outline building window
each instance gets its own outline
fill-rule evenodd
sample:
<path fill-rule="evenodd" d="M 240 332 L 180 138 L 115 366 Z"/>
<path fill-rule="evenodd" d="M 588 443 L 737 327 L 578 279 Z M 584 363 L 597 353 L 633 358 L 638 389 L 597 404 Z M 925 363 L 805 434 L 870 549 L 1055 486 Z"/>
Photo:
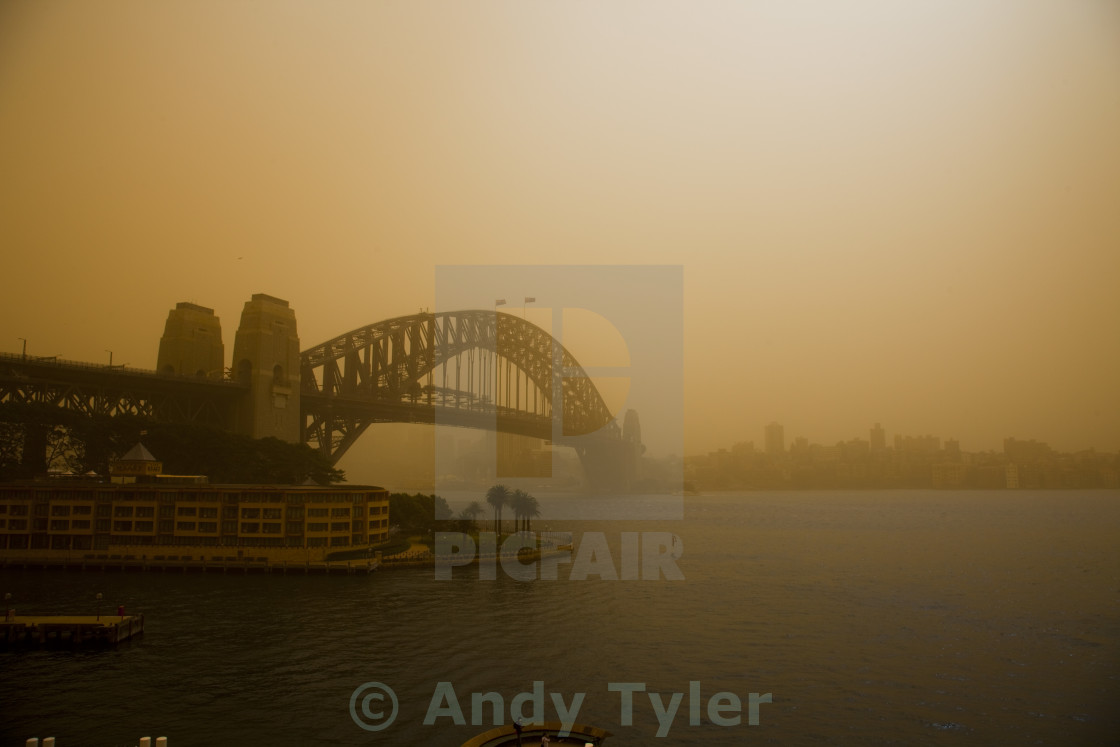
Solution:
<path fill-rule="evenodd" d="M 51 531 L 69 531 L 69 520 L 55 519 L 50 521 L 50 527 Z"/>
<path fill-rule="evenodd" d="M 258 508 L 241 508 L 241 518 L 246 519 L 259 519 L 261 514 L 260 509 Z"/>
<path fill-rule="evenodd" d="M 132 506 L 126 506 L 118 505 L 113 507 L 113 516 L 118 517 L 132 517 L 134 510 Z"/>
<path fill-rule="evenodd" d="M 251 534 L 260 532 L 260 524 L 256 522 L 251 523 L 243 523 L 241 526 L 241 532 Z"/>
<path fill-rule="evenodd" d="M 267 522 L 262 524 L 262 532 L 266 534 L 281 534 L 281 522 Z"/>
<path fill-rule="evenodd" d="M 218 507 L 204 507 L 199 509 L 199 518 L 216 519 L 218 516 Z"/>
<path fill-rule="evenodd" d="M 309 517 L 325 517 L 329 515 L 328 509 L 324 508 L 309 508 L 307 512 Z"/>
<path fill-rule="evenodd" d="M 60 517 L 70 516 L 71 508 L 69 505 L 60 505 L 56 504 L 51 506 L 50 511 L 51 516 Z"/>
<path fill-rule="evenodd" d="M 303 526 L 302 522 L 298 521 L 287 521 L 287 534 L 292 535 L 301 534 L 303 530 Z"/>
<path fill-rule="evenodd" d="M 197 516 L 197 507 L 179 506 L 177 508 L 176 515 L 180 517 L 192 517 Z"/>
<path fill-rule="evenodd" d="M 331 532 L 337 532 L 350 531 L 350 522 L 331 522 Z"/>
<path fill-rule="evenodd" d="M 330 538 L 330 546 L 349 546 L 350 542 L 350 538 L 345 536 L 336 536 Z"/>
<path fill-rule="evenodd" d="M 263 510 L 263 518 L 266 519 L 277 520 L 282 518 L 283 514 L 283 509 L 277 508 L 267 508 Z"/>
<path fill-rule="evenodd" d="M 132 521 L 114 521 L 113 524 L 113 532 L 132 532 Z"/>
<path fill-rule="evenodd" d="M 152 506 L 137 506 L 135 510 L 135 516 L 138 518 L 152 518 L 155 514 L 155 508 Z"/>
<path fill-rule="evenodd" d="M 329 525 L 325 522 L 312 522 L 307 525 L 308 531 L 312 532 L 316 532 L 327 531 Z"/>
<path fill-rule="evenodd" d="M 176 531 L 188 531 L 192 532 L 196 530 L 196 522 L 176 522 Z"/>
<path fill-rule="evenodd" d="M 335 508 L 331 509 L 331 514 L 332 518 L 349 517 L 350 513 L 350 509 L 347 507 L 343 508 Z"/>
<path fill-rule="evenodd" d="M 153 521 L 136 521 L 134 524 L 134 531 L 139 532 L 151 533 L 153 530 Z M 79 522 L 74 522 L 75 526 Z"/>
<path fill-rule="evenodd" d="M 200 522 L 198 526 L 198 531 L 205 533 L 217 533 L 217 522 Z"/>

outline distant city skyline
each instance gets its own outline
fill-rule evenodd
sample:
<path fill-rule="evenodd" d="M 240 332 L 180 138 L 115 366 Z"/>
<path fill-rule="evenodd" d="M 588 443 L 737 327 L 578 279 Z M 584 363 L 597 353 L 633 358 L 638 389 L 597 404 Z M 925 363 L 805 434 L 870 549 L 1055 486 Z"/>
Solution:
<path fill-rule="evenodd" d="M 1092 450 L 1104 453 L 1120 453 L 1120 448 L 1110 449 L 1093 446 L 1082 448 L 1068 449 L 1036 433 L 1028 436 L 1008 434 L 990 444 L 970 444 L 951 435 L 900 429 L 893 433 L 880 422 L 873 422 L 864 432 L 833 439 L 819 438 L 801 433 L 794 433 L 787 437 L 784 425 L 776 420 L 759 426 L 759 436 L 754 438 L 746 436 L 714 448 L 700 451 L 686 449 L 686 456 L 699 456 L 723 449 L 729 449 L 738 444 L 753 444 L 756 451 L 762 453 L 788 452 L 792 443 L 798 439 L 806 439 L 808 443 L 828 446 L 857 440 L 866 442 L 873 452 L 878 448 L 894 448 L 896 438 L 913 439 L 936 438 L 942 446 L 950 442 L 963 452 L 1001 452 L 1008 439 L 1019 442 L 1035 442 L 1045 444 L 1057 452 L 1073 453 Z M 772 448 L 779 443 L 783 446 L 779 449 Z"/>

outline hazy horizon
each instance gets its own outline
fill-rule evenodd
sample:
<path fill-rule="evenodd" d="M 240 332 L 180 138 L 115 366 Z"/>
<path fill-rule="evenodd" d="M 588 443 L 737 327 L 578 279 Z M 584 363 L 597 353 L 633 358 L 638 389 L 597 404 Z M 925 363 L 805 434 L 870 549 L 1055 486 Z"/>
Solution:
<path fill-rule="evenodd" d="M 825 2 L 401 3 L 122 3 L 10 2 L 0 7 L 0 233 L 5 269 L 0 311 L 0 351 L 61 357 L 153 368 L 167 312 L 182 300 L 213 308 L 221 319 L 228 362 L 242 305 L 255 292 L 287 299 L 295 311 L 303 350 L 363 325 L 435 306 L 435 269 L 448 265 L 679 265 L 683 267 L 684 451 L 694 455 L 761 438 L 767 422 L 824 445 L 864 437 L 876 421 L 893 434 L 956 438 L 964 451 L 1001 450 L 1004 437 L 1044 441 L 1060 451 L 1120 451 L 1120 6 L 1103 0 L 951 3 Z M 536 288 L 508 288 L 512 310 Z"/>

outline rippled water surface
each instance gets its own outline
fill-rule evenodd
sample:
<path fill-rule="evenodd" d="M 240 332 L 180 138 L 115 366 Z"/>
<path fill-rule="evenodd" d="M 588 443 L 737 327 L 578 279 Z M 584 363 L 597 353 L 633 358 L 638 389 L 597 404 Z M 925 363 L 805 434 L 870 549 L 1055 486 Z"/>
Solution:
<path fill-rule="evenodd" d="M 620 693 L 607 691 L 609 683 L 641 683 L 666 705 L 675 691 L 684 694 L 664 744 L 1114 744 L 1120 737 L 1120 492 L 950 492 L 727 493 L 687 499 L 685 520 L 635 523 L 562 522 L 567 530 L 604 533 L 620 563 L 622 531 L 672 531 L 682 539 L 681 581 L 573 581 L 562 564 L 558 582 L 479 581 L 476 568 L 456 569 L 455 581 L 437 582 L 430 571 L 400 571 L 350 577 L 0 571 L 0 589 L 13 593 L 19 613 L 92 612 L 94 593 L 146 615 L 146 635 L 114 650 L 0 651 L 0 746 L 22 745 L 28 736 L 56 736 L 59 747 L 135 745 L 139 736 L 168 736 L 172 747 L 199 745 L 457 744 L 493 723 L 488 705 L 481 726 L 456 726 L 448 716 L 423 725 L 438 682 L 450 682 L 469 722 L 472 693 L 498 692 L 506 703 L 543 681 L 545 719 L 556 718 L 548 692 L 571 698 L 585 692 L 578 719 L 615 732 L 608 745 L 647 744 L 659 725 L 648 693 L 634 693 L 632 727 L 623 723 Z M 394 724 L 379 733 L 364 731 L 351 719 L 350 694 L 370 680 L 392 686 L 401 704 Z M 719 691 L 738 694 L 745 706 L 740 726 L 717 726 L 707 715 L 708 700 Z M 747 725 L 746 702 L 751 692 L 772 693 L 773 703 L 760 705 L 758 726 Z M 691 681 L 700 682 L 699 725 L 689 725 Z"/>

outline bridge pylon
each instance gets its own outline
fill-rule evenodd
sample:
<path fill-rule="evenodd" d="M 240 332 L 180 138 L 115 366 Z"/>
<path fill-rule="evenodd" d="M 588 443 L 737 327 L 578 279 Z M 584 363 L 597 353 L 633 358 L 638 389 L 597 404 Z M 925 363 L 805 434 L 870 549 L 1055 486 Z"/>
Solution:
<path fill-rule="evenodd" d="M 180 302 L 169 313 L 160 342 L 157 360 L 157 370 L 160 374 L 215 379 L 223 379 L 225 360 L 220 321 L 212 309 L 187 302 Z"/>
<path fill-rule="evenodd" d="M 233 349 L 233 375 L 236 380 L 249 385 L 249 392 L 237 405 L 234 412 L 233 431 L 256 438 L 273 437 L 296 444 L 302 440 L 302 428 L 300 402 L 300 348 L 295 315 L 287 301 L 264 294 L 255 294 L 244 306 Z"/>

